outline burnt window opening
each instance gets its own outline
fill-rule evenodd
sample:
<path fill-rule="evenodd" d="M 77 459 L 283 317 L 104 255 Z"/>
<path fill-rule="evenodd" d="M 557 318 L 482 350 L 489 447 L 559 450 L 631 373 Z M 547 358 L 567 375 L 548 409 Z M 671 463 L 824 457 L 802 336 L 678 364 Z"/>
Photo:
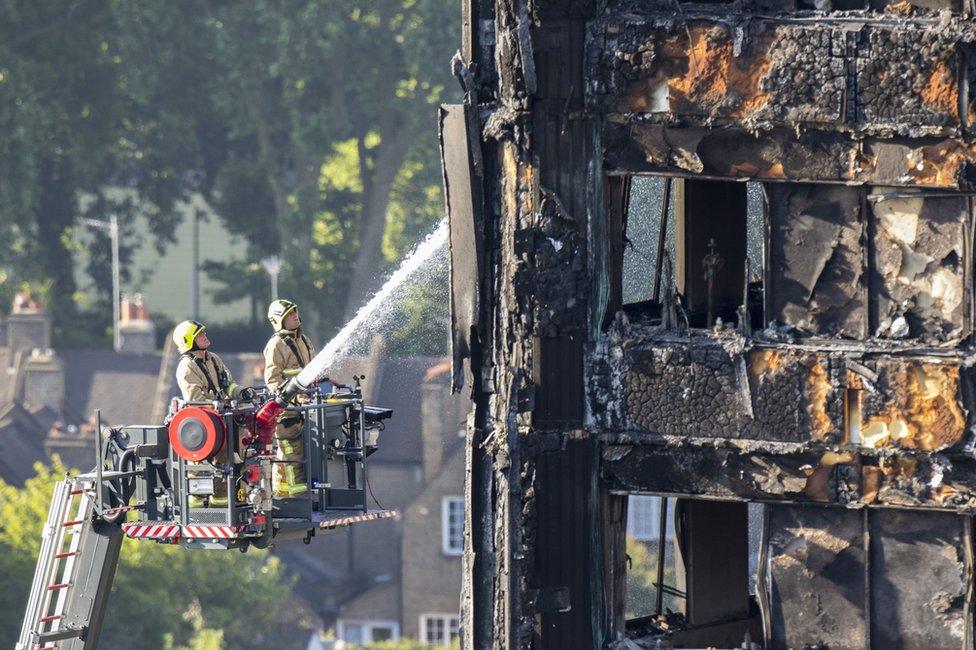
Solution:
<path fill-rule="evenodd" d="M 712 328 L 719 322 L 729 326 L 738 325 L 743 312 L 748 318 L 750 328 L 763 328 L 763 297 L 765 206 L 763 191 L 759 184 L 650 176 L 635 176 L 627 179 L 623 203 L 622 245 L 620 253 L 620 304 L 630 317 L 660 323 L 665 317 L 665 305 L 672 294 L 680 309 L 680 318 L 693 328 Z"/>
<path fill-rule="evenodd" d="M 799 0 L 796 7 L 801 10 L 834 11 L 852 11 L 863 10 L 867 8 L 868 4 L 867 0 Z"/>
<path fill-rule="evenodd" d="M 654 638 L 669 630 L 671 641 L 677 645 L 685 639 L 693 647 L 712 645 L 733 648 L 758 621 L 757 576 L 762 529 L 765 524 L 762 505 L 632 494 L 628 496 L 626 539 L 627 565 L 625 608 L 627 635 L 632 638 Z M 711 634 L 709 628 L 722 628 Z M 717 621 L 729 625 L 716 626 Z"/>
<path fill-rule="evenodd" d="M 636 619 L 668 611 L 678 612 L 683 610 L 684 593 L 676 587 L 674 507 L 676 499 L 659 496 L 628 494 L 626 541 L 627 568 L 625 610 L 627 619 Z M 658 595 L 658 566 L 664 567 L 661 573 L 663 587 Z"/>
<path fill-rule="evenodd" d="M 680 180 L 664 177 L 638 176 L 630 179 L 630 190 L 626 210 L 626 228 L 624 236 L 622 286 L 624 306 L 653 302 L 659 303 L 662 295 L 672 286 L 672 273 L 668 273 L 667 262 L 660 260 L 659 251 L 663 251 L 673 264 L 674 259 L 676 194 L 675 189 Z M 662 219 L 665 227 L 663 239 L 661 235 Z M 667 200 L 667 209 L 663 207 Z"/>

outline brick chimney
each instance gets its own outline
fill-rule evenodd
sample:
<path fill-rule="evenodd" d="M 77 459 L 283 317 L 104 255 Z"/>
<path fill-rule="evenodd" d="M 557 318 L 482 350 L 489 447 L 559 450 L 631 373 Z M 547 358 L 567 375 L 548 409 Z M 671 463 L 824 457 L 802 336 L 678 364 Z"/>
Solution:
<path fill-rule="evenodd" d="M 453 403 L 449 396 L 450 391 L 447 382 L 450 372 L 450 363 L 444 363 L 431 367 L 425 375 L 421 390 L 421 428 L 423 475 L 424 482 L 429 481 L 443 466 L 448 436 L 455 434 L 453 418 Z"/>
<path fill-rule="evenodd" d="M 16 294 L 12 306 L 11 312 L 6 321 L 7 344 L 12 353 L 14 377 L 8 397 L 20 402 L 27 408 L 36 408 L 47 406 L 57 411 L 61 410 L 65 396 L 64 374 L 62 364 L 50 346 L 51 332 L 51 316 L 29 292 L 21 291 Z"/>
<path fill-rule="evenodd" d="M 6 340 L 13 353 L 24 350 L 30 351 L 36 348 L 45 349 L 50 348 L 51 330 L 51 322 L 49 313 L 27 292 L 17 292 L 14 299 L 11 312 L 6 321 Z"/>
<path fill-rule="evenodd" d="M 20 388 L 20 399 L 25 408 L 30 408 L 47 406 L 60 413 L 64 402 L 65 392 L 64 372 L 61 362 L 51 348 L 35 348 L 29 352 L 21 351 L 19 378 Z"/>
<path fill-rule="evenodd" d="M 155 325 L 149 316 L 148 309 L 141 294 L 138 293 L 131 297 L 127 294 L 123 294 L 120 307 L 120 320 L 119 324 L 121 344 L 119 352 L 144 353 L 151 353 L 156 351 L 156 336 Z"/>

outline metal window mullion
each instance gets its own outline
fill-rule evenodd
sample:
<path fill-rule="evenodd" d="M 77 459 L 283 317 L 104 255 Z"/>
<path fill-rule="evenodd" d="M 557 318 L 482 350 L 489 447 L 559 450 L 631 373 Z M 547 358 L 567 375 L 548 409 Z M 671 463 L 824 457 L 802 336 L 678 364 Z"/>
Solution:
<path fill-rule="evenodd" d="M 862 533 L 864 557 L 864 602 L 863 606 L 865 625 L 865 650 L 871 650 L 872 646 L 871 641 L 872 618 L 871 599 L 871 566 L 870 543 L 870 524 L 871 508 L 864 508 L 862 511 L 862 525 L 863 529 Z"/>

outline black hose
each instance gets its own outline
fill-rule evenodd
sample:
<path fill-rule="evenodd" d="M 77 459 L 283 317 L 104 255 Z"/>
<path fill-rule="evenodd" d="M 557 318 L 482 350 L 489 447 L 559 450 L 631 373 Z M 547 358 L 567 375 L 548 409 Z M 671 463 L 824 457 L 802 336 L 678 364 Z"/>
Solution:
<path fill-rule="evenodd" d="M 103 516 L 104 520 L 110 523 L 117 521 L 125 512 L 121 509 L 128 505 L 130 499 L 136 488 L 136 476 L 115 478 L 111 483 L 113 489 L 110 495 L 111 509 L 119 509 L 111 515 Z M 126 468 L 131 462 L 132 470 L 136 468 L 134 449 L 126 449 L 117 459 L 115 466 L 117 472 L 131 471 Z"/>
<path fill-rule="evenodd" d="M 124 472 L 136 470 L 137 465 L 135 449 L 127 449 L 122 455 L 119 462 L 120 470 Z M 127 505 L 132 495 L 136 489 L 136 476 L 132 476 L 124 477 L 120 479 L 124 482 L 123 497 L 125 503 L 122 505 Z M 131 470 L 127 468 L 131 460 Z"/>

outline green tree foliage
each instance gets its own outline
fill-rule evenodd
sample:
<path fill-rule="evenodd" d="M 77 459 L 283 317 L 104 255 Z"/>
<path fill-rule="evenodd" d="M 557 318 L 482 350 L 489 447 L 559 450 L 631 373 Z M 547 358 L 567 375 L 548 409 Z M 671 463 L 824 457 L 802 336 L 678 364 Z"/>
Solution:
<path fill-rule="evenodd" d="M 628 568 L 626 582 L 626 618 L 645 616 L 653 613 L 656 601 L 657 559 L 657 543 L 647 544 L 627 536 L 626 551 L 628 558 Z M 673 562 L 666 561 L 664 579 L 665 585 L 675 585 L 675 576 Z M 665 610 L 675 610 L 677 606 L 674 596 L 666 594 L 663 602 Z"/>
<path fill-rule="evenodd" d="M 285 639 L 294 644 L 298 638 L 306 639 L 315 625 L 291 598 L 292 580 L 286 577 L 278 561 L 268 553 L 253 550 L 242 556 L 239 552 L 190 551 L 174 546 L 125 540 L 102 634 L 102 645 L 109 647 L 179 648 L 198 650 L 226 647 L 241 648 L 262 648 Z M 0 617 L 0 647 L 12 647 L 17 636 L 54 483 L 65 474 L 65 467 L 55 458 L 50 467 L 37 463 L 36 474 L 20 490 L 0 481 L 0 573 L 4 578 L 4 589 L 0 591 L 0 607 L 11 615 Z"/>
<path fill-rule="evenodd" d="M 172 204 L 189 188 L 180 175 L 172 172 L 166 149 L 169 135 L 158 114 L 141 111 L 139 90 L 126 82 L 126 67 L 114 45 L 118 31 L 111 4 L 62 0 L 40 3 L 17 0 L 0 1 L 0 107 L 0 241 L 0 266 L 3 270 L 1 298 L 7 301 L 14 290 L 29 287 L 50 306 L 55 315 L 55 337 L 68 343 L 76 329 L 77 299 L 72 265 L 71 232 L 83 215 L 104 219 L 110 210 L 125 217 L 135 208 L 135 202 L 111 200 L 105 192 L 110 185 L 135 188 L 155 217 L 153 221 L 154 234 L 163 239 L 171 235 L 174 222 Z M 100 238 L 97 249 L 104 253 L 108 244 Z M 82 193 L 95 198 L 82 207 Z"/>
<path fill-rule="evenodd" d="M 243 286 L 264 297 L 268 295 L 257 260 L 276 252 L 283 262 L 280 291 L 303 303 L 306 324 L 321 333 L 335 328 L 375 287 L 390 264 L 442 215 L 434 112 L 450 82 L 447 63 L 456 44 L 456 16 L 449 5 L 435 0 L 360 0 L 335 4 L 304 0 L 210 3 L 156 0 L 128 6 L 125 46 L 135 56 L 149 42 L 161 44 L 162 60 L 179 69 L 193 68 L 194 94 L 207 98 L 206 108 L 187 106 L 187 120 L 204 119 L 197 129 L 215 136 L 202 141 L 203 190 L 230 231 L 249 241 L 246 259 L 213 266 L 208 271 L 230 287 L 220 298 L 239 298 Z"/>
<path fill-rule="evenodd" d="M 277 252 L 282 260 L 281 292 L 303 303 L 306 324 L 322 337 L 338 325 L 374 290 L 386 271 L 443 213 L 435 124 L 436 106 L 454 91 L 447 64 L 457 44 L 457 8 L 440 0 L 352 0 L 348 3 L 305 0 L 202 2 L 195 0 L 144 0 L 137 2 L 0 0 L 0 125 L 0 240 L 11 243 L 0 250 L 0 306 L 20 287 L 30 286 L 54 311 L 56 343 L 83 345 L 74 334 L 107 341 L 109 285 L 108 239 L 98 233 L 89 270 L 101 292 L 97 304 L 84 305 L 73 278 L 71 233 L 85 216 L 102 219 L 115 212 L 126 224 L 135 213 L 148 214 L 159 247 L 173 235 L 176 201 L 198 191 L 206 197 L 228 229 L 248 241 L 245 258 L 206 269 L 228 287 L 217 297 L 229 300 L 249 294 L 256 303 L 265 302 L 269 285 L 257 261 Z M 128 230 L 121 250 L 124 266 L 137 242 Z M 80 333 L 77 323 L 92 323 Z M 94 319 L 77 318 L 87 310 Z"/>
<path fill-rule="evenodd" d="M 423 274 L 419 273 L 412 283 L 404 289 L 404 294 L 397 302 L 397 307 L 388 318 L 394 325 L 389 338 L 390 350 L 393 354 L 401 356 L 436 356 L 448 354 L 448 311 L 445 303 L 449 288 L 447 250 L 436 255 Z"/>

